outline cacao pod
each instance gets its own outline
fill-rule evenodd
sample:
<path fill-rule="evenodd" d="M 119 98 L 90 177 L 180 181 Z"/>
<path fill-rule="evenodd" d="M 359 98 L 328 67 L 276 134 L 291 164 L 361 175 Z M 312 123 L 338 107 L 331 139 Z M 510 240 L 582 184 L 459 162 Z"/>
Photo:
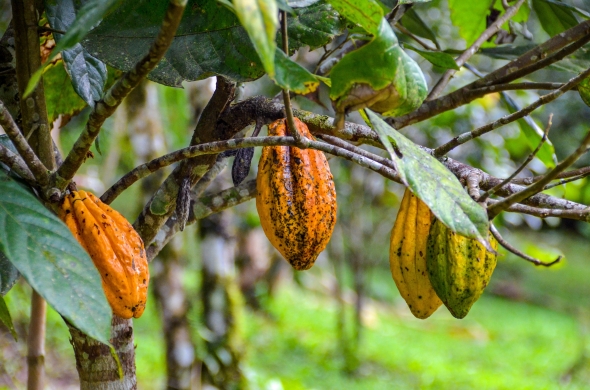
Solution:
<path fill-rule="evenodd" d="M 431 285 L 427 271 L 426 262 L 427 242 L 431 224 L 434 217 L 428 206 L 415 196 L 406 188 L 394 226 L 391 233 L 389 258 L 391 273 L 398 289 L 414 316 L 421 319 L 426 319 L 440 307 L 442 303 Z"/>
<path fill-rule="evenodd" d="M 142 240 L 129 222 L 120 214 L 89 192 L 81 191 L 74 191 L 65 197 L 59 212 L 59 216 L 66 224 L 81 245 L 87 252 L 101 275 L 102 285 L 107 299 L 115 315 L 127 319 L 132 317 L 139 318 L 145 309 L 149 279 L 149 273 L 146 255 Z"/>
<path fill-rule="evenodd" d="M 258 168 L 256 205 L 263 230 L 271 243 L 296 270 L 305 270 L 311 268 L 320 252 L 324 250 L 331 236 L 336 220 L 336 196 L 335 187 L 326 157 L 321 151 L 285 146 L 265 146 L 262 150 Z M 268 136 L 288 136 L 286 119 L 279 119 L 268 126 Z M 296 126 L 302 136 L 313 139 L 306 125 L 295 117 Z"/>
<path fill-rule="evenodd" d="M 476 240 L 464 237 L 454 232 L 436 219 L 432 226 L 428 240 L 427 257 L 427 267 L 430 280 L 435 291 L 454 317 L 461 319 L 467 315 L 471 307 L 480 296 L 487 285 L 495 268 L 497 260 L 495 253 L 487 251 L 485 247 Z M 490 235 L 490 243 L 495 252 L 498 248 L 498 244 L 494 237 Z"/>

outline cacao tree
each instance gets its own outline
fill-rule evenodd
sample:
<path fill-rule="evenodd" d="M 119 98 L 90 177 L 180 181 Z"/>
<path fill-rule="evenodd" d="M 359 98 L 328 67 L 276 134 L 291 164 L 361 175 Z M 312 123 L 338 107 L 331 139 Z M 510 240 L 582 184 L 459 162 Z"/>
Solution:
<path fill-rule="evenodd" d="M 69 327 L 82 389 L 137 389 L 132 319 L 113 315 L 87 244 L 82 246 L 57 216 L 66 197 L 76 193 L 76 176 L 94 151 L 100 154 L 101 130 L 108 118 L 126 108 L 118 106 L 147 79 L 174 89 L 186 82 L 216 76 L 215 90 L 198 117 L 192 134 L 181 149 L 163 151 L 153 146 L 135 152 L 136 167 L 115 178 L 100 198 L 107 206 L 139 180 L 149 180 L 132 226 L 143 241 L 146 259 L 153 260 L 174 237 L 182 236 L 184 227 L 262 195 L 271 209 L 259 213 L 267 236 L 285 258 L 302 249 L 313 251 L 304 258 L 288 258 L 296 269 L 309 269 L 331 236 L 336 208 L 330 172 L 325 161 L 310 165 L 309 161 L 325 154 L 359 165 L 407 188 L 436 218 L 437 231 L 460 237 L 466 251 L 479 252 L 474 258 L 494 256 L 496 239 L 501 247 L 536 265 L 549 266 L 561 260 L 545 262 L 523 253 L 503 239 L 493 224 L 507 213 L 590 222 L 589 209 L 582 199 L 554 194 L 553 188 L 584 179 L 590 171 L 583 163 L 573 167 L 590 146 L 590 134 L 556 133 L 551 124 L 575 119 L 541 115 L 537 111 L 559 98 L 589 102 L 590 59 L 587 44 L 590 40 L 590 14 L 583 0 L 491 0 L 472 2 L 433 0 L 286 0 L 54 1 L 11 0 L 10 22 L 4 24 L 0 46 L 0 158 L 0 320 L 11 328 L 10 315 L 2 298 L 21 275 L 33 289 L 28 339 L 29 389 L 43 389 L 44 321 L 47 301 L 63 318 Z M 520 156 L 504 143 L 514 168 L 502 176 L 488 169 L 483 158 L 470 155 L 468 146 L 493 142 L 492 135 L 505 136 L 501 130 L 516 123 L 526 153 Z M 497 118 L 438 136 L 429 130 L 445 122 L 446 115 L 472 107 L 479 98 L 498 107 Z M 70 120 L 82 120 L 86 123 L 70 149 L 60 151 L 52 133 Z M 212 193 L 203 193 L 233 157 L 234 186 Z M 254 148 L 264 148 L 268 153 L 259 172 L 268 180 L 247 180 Z M 161 304 L 162 318 L 178 320 L 177 330 L 190 345 L 182 307 L 179 316 Z M 158 276 L 157 295 L 173 287 L 167 280 L 180 263 L 171 261 Z M 232 386 L 242 383 L 237 350 L 228 351 Z M 240 90 L 266 78 L 269 93 L 243 94 Z M 211 292 L 231 277 L 209 271 Z M 224 379 L 210 369 L 206 370 L 206 382 L 224 388 Z M 229 334 L 219 330 L 219 337 L 208 346 L 212 357 Z M 262 127 L 285 126 L 280 135 L 259 136 Z M 225 237 L 217 232 L 205 232 L 212 241 Z M 150 180 L 166 168 L 171 167 L 161 180 Z M 182 383 L 186 383 L 190 368 L 183 367 Z M 418 315 L 427 317 L 439 301 Z M 477 283 L 476 299 L 487 282 Z M 132 137 L 143 131 L 134 127 Z"/>

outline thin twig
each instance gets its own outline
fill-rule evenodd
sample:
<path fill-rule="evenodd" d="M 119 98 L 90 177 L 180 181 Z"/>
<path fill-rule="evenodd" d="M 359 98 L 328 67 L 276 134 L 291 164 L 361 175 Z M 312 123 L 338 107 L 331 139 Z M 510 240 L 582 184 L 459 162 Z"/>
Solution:
<path fill-rule="evenodd" d="M 44 164 L 39 159 L 23 135 L 12 117 L 3 103 L 0 100 L 0 125 L 4 130 L 37 181 L 42 186 L 46 185 L 49 181 L 49 176 L 48 171 Z"/>
<path fill-rule="evenodd" d="M 522 82 L 520 83 L 497 84 L 489 86 L 477 88 L 469 91 L 470 95 L 472 93 L 481 96 L 489 94 L 494 93 L 505 91 L 516 90 L 553 90 L 561 88 L 565 84 L 561 83 L 545 82 L 546 83 L 538 82 Z M 572 88 L 573 91 L 577 88 Z"/>
<path fill-rule="evenodd" d="M 589 176 L 590 172 L 585 172 L 584 174 L 566 179 L 560 179 L 558 182 L 548 185 L 543 188 L 543 191 L 562 185 L 582 179 Z"/>
<path fill-rule="evenodd" d="M 307 138 L 303 137 L 299 132 L 295 123 L 288 89 L 284 89 L 282 91 L 288 126 L 290 135 L 295 139 L 297 146 L 303 149 L 308 147 Z M 280 11 L 281 15 L 281 24 L 282 42 L 283 50 L 288 57 L 289 55 L 288 42 L 287 19 L 287 15 L 286 11 Z"/>
<path fill-rule="evenodd" d="M 533 184 L 527 187 L 522 191 L 516 193 L 505 198 L 501 201 L 488 208 L 488 215 L 491 220 L 503 210 L 512 204 L 519 203 L 523 200 L 543 190 L 546 184 L 553 180 L 558 174 L 562 172 L 574 163 L 581 156 L 586 153 L 590 144 L 590 132 L 588 132 L 581 144 L 573 153 L 561 162 L 552 170 L 544 176 L 544 178 Z"/>
<path fill-rule="evenodd" d="M 584 177 L 590 174 L 590 165 L 589 167 L 585 167 L 569 171 L 563 172 L 553 179 L 555 180 L 581 176 Z M 511 183 L 521 185 L 529 185 L 533 183 L 542 179 L 545 175 L 540 175 L 532 177 L 512 179 Z"/>
<path fill-rule="evenodd" d="M 293 137 L 276 137 L 252 137 L 226 140 L 196 145 L 181 149 L 152 160 L 135 168 L 126 174 L 102 195 L 101 199 L 104 203 L 109 204 L 122 192 L 138 180 L 160 169 L 182 160 L 205 154 L 216 154 L 223 151 L 248 147 L 273 146 L 298 146 Z M 392 180 L 399 182 L 399 178 L 395 171 L 377 162 L 342 148 L 322 142 L 309 140 L 309 148 L 315 149 L 347 159 L 367 168 L 375 171 Z"/>
<path fill-rule="evenodd" d="M 478 37 L 476 41 L 455 60 L 458 67 L 460 67 L 470 59 L 488 39 L 498 32 L 502 25 L 515 15 L 525 0 L 519 0 L 515 5 L 508 8 L 504 14 L 495 21 Z M 456 73 L 456 69 L 448 69 L 434 87 L 431 91 L 426 100 L 434 100 L 441 94 L 449 82 L 452 76 Z"/>
<path fill-rule="evenodd" d="M 148 53 L 136 64 L 132 70 L 127 72 L 119 79 L 115 83 L 95 105 L 84 130 L 77 140 L 66 158 L 53 177 L 57 188 L 63 190 L 75 174 L 85 159 L 88 151 L 96 139 L 105 120 L 112 115 L 123 100 L 139 83 L 146 75 L 154 69 L 163 57 L 173 40 L 184 11 L 187 0 L 170 0 L 161 28 Z"/>
<path fill-rule="evenodd" d="M 553 209 L 549 208 L 536 207 L 523 204 L 514 204 L 504 211 L 530 215 L 543 219 L 551 217 L 558 218 L 565 218 L 574 220 L 578 220 L 586 222 L 590 222 L 590 208 L 585 207 L 581 210 L 579 209 L 563 209 L 557 208 Z M 485 202 L 489 205 L 497 204 L 500 201 L 493 199 L 489 199 Z"/>
<path fill-rule="evenodd" d="M 560 262 L 564 256 L 558 256 L 554 261 L 548 262 L 544 262 L 528 255 L 520 251 L 504 240 L 498 231 L 493 224 L 490 224 L 490 230 L 492 234 L 501 246 L 502 246 L 510 252 L 525 260 L 530 262 L 537 266 L 549 267 Z"/>
<path fill-rule="evenodd" d="M 522 109 L 472 131 L 464 133 L 454 138 L 450 141 L 440 146 L 434 150 L 434 157 L 440 157 L 448 153 L 456 147 L 484 134 L 496 129 L 509 123 L 513 122 L 526 116 L 541 106 L 546 104 L 556 99 L 561 96 L 567 91 L 578 85 L 583 79 L 590 75 L 590 67 L 569 81 L 560 88 L 548 94 L 542 96 L 536 101 Z"/>
<path fill-rule="evenodd" d="M 533 159 L 539 151 L 547 139 L 550 128 L 552 124 L 552 120 L 553 114 L 551 113 L 548 120 L 548 123 L 545 129 L 543 136 L 535 150 L 531 152 L 524 162 L 509 176 L 500 183 L 487 191 L 480 197 L 479 201 L 481 202 L 485 201 L 488 197 L 492 196 L 494 193 L 505 185 L 511 182 L 511 180 L 519 174 Z"/>

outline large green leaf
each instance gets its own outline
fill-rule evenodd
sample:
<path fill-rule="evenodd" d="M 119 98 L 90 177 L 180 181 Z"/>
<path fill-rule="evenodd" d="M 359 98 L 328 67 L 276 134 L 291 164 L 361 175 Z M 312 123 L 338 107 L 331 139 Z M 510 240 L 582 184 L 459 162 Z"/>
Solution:
<path fill-rule="evenodd" d="M 148 77 L 155 81 L 166 85 L 180 87 L 182 82 L 201 79 L 214 75 L 221 75 L 237 81 L 251 81 L 264 75 L 265 71 L 248 35 L 233 12 L 214 0 L 190 0 L 187 6 L 175 38 L 164 58 Z M 82 43 L 91 54 L 115 68 L 127 71 L 148 52 L 149 48 L 158 32 L 166 9 L 166 2 L 155 2 L 147 0 L 127 0 L 118 10 L 107 17 Z M 324 2 L 319 2 L 306 8 L 297 8 L 295 16 L 288 16 L 289 47 L 294 50 L 305 45 L 315 48 L 325 45 L 344 28 L 344 24 L 335 11 Z"/>
<path fill-rule="evenodd" d="M 373 0 L 328 0 L 331 5 L 342 15 L 354 23 L 360 26 L 370 33 L 374 35 L 378 34 L 381 21 L 384 15 L 381 7 L 377 1 Z"/>
<path fill-rule="evenodd" d="M 465 40 L 467 45 L 471 45 L 486 28 L 486 20 L 492 0 L 479 0 L 475 1 L 455 0 L 449 0 L 449 7 L 451 14 L 451 21 L 459 30 L 461 37 Z"/>
<path fill-rule="evenodd" d="M 18 271 L 7 258 L 1 250 L 0 253 L 0 296 L 5 295 L 14 285 L 18 279 L 20 275 Z"/>
<path fill-rule="evenodd" d="M 62 61 L 57 61 L 56 63 L 48 65 L 45 69 L 43 76 L 45 91 L 45 97 L 49 121 L 52 122 L 61 114 L 72 116 L 81 111 L 87 104 L 74 89 L 70 78 L 65 69 Z"/>
<path fill-rule="evenodd" d="M 335 101 L 336 110 L 339 114 L 367 107 L 388 116 L 398 116 L 414 110 L 421 105 L 427 93 L 427 86 L 423 75 L 419 67 L 400 47 L 393 31 L 384 18 L 380 26 L 379 34 L 370 42 L 359 49 L 349 53 L 340 60 L 330 71 L 331 85 L 330 98 Z"/>
<path fill-rule="evenodd" d="M 248 34 L 260 58 L 266 73 L 273 79 L 275 72 L 274 65 L 274 58 L 277 44 L 275 40 L 276 32 L 278 25 L 278 8 L 275 0 L 233 0 L 233 4 L 235 12 L 242 25 Z"/>
<path fill-rule="evenodd" d="M 376 114 L 370 110 L 366 110 L 374 129 L 378 133 L 383 144 L 387 145 L 393 140 L 396 150 L 390 153 L 402 180 L 416 196 L 426 203 L 437 218 L 452 230 L 466 237 L 473 238 L 483 243 L 487 243 L 489 224 L 485 209 L 472 200 L 456 177 L 437 160 L 387 124 Z"/>
<path fill-rule="evenodd" d="M 557 1 L 537 0 L 532 0 L 533 8 L 544 30 L 551 36 L 556 35 L 578 24 L 577 20 L 573 13 L 571 8 Z"/>
<path fill-rule="evenodd" d="M 3 297 L 0 294 L 0 322 L 1 322 L 8 328 L 12 335 L 16 342 L 17 336 L 10 314 Z"/>
<path fill-rule="evenodd" d="M 40 203 L 35 196 L 0 171 L 0 249 L 34 289 L 57 311 L 75 326 L 87 335 L 104 343 L 109 344 L 111 310 L 102 289 L 100 276 L 88 255 L 78 243 L 67 227 L 51 212 Z"/>

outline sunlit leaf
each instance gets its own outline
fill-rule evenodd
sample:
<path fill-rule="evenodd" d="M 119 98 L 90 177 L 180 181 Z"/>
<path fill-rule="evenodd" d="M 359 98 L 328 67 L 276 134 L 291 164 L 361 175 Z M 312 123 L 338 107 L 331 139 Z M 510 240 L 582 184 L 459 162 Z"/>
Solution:
<path fill-rule="evenodd" d="M 233 0 L 234 9 L 238 18 L 248 34 L 260 58 L 266 72 L 272 79 L 275 73 L 274 64 L 274 59 L 276 47 L 275 37 L 278 26 L 278 9 L 275 0 Z"/>
<path fill-rule="evenodd" d="M 460 69 L 457 65 L 453 57 L 449 54 L 444 52 L 440 52 L 426 51 L 420 50 L 410 45 L 405 45 L 406 48 L 416 52 L 431 63 L 436 66 L 445 69 L 453 69 L 458 70 Z"/>
<path fill-rule="evenodd" d="M 578 22 L 571 9 L 560 2 L 544 0 L 533 0 L 532 2 L 534 11 L 537 15 L 543 29 L 551 36 L 556 35 L 578 24 Z"/>
<path fill-rule="evenodd" d="M 465 40 L 467 45 L 471 45 L 486 28 L 486 17 L 489 12 L 489 8 L 492 2 L 491 0 L 466 1 L 464 0 L 449 0 L 449 7 L 451 14 L 451 21 L 457 28 L 458 26 L 460 36 Z"/>
<path fill-rule="evenodd" d="M 384 15 L 381 7 L 377 1 L 373 0 L 328 0 L 331 5 L 343 16 L 354 23 L 360 26 L 373 35 L 379 34 L 379 27 Z"/>
<path fill-rule="evenodd" d="M 276 62 L 276 74 L 274 79 L 276 83 L 284 89 L 288 89 L 299 94 L 306 94 L 316 90 L 319 84 L 319 80 L 307 70 L 297 63 L 289 59 L 282 50 L 277 50 L 275 58 Z"/>
<path fill-rule="evenodd" d="M 489 223 L 485 209 L 472 200 L 459 181 L 444 165 L 387 124 L 376 114 L 370 110 L 366 110 L 374 129 L 378 133 L 383 144 L 387 145 L 392 140 L 399 155 L 395 152 L 391 154 L 400 176 L 414 194 L 427 204 L 436 217 L 449 228 L 466 237 L 473 238 L 489 246 L 487 242 Z"/>

